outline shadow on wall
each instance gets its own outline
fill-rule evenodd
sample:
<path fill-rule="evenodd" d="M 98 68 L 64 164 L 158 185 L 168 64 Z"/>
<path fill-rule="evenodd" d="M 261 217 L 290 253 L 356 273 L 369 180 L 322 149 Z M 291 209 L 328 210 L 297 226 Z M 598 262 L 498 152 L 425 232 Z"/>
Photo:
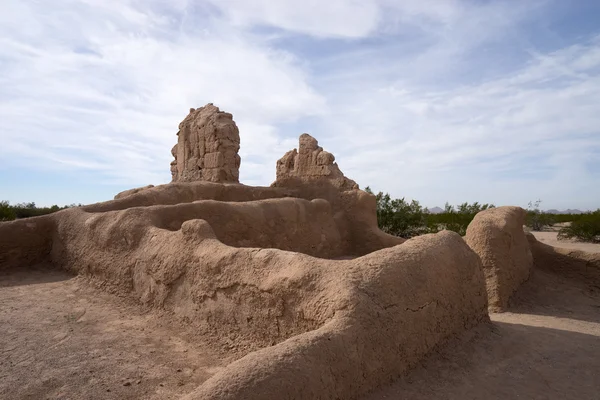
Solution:
<path fill-rule="evenodd" d="M 563 318 L 579 321 L 585 321 L 600 324 L 600 287 L 590 282 L 585 282 L 579 279 L 572 279 L 556 273 L 539 269 L 535 269 L 530 280 L 521 286 L 511 300 L 510 311 L 516 313 Z"/>
<path fill-rule="evenodd" d="M 19 286 L 25 286 L 57 282 L 68 280 L 74 278 L 74 275 L 48 264 L 38 265 L 11 270 L 0 270 L 0 288 Z"/>
<path fill-rule="evenodd" d="M 593 282 L 596 286 L 600 288 L 600 253 L 590 253 L 577 250 L 566 249 L 550 246 L 540 242 L 529 232 L 527 236 L 534 258 L 535 266 L 538 269 L 554 272 L 567 278 L 588 282 Z"/>

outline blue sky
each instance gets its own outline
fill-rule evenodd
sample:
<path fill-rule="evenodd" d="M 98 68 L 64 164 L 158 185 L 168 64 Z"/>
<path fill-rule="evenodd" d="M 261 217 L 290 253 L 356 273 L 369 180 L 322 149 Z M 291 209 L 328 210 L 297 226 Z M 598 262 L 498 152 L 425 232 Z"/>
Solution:
<path fill-rule="evenodd" d="M 255 0 L 64 0 L 60 1 L 4 0 L 0 6 L 0 196 L 12 202 L 33 201 L 41 205 L 97 202 L 110 199 L 119 191 L 132 187 L 170 182 L 169 165 L 178 125 L 190 109 L 211 102 L 233 114 L 241 132 L 241 183 L 267 186 L 274 180 L 276 160 L 295 146 L 302 132 L 313 134 L 324 148 L 334 154 L 343 172 L 361 185 L 418 201 L 429 207 L 473 201 L 526 206 L 530 200 L 543 199 L 542 208 L 597 209 L 600 205 L 600 1 L 590 1 L 342 0 L 319 1 Z"/>

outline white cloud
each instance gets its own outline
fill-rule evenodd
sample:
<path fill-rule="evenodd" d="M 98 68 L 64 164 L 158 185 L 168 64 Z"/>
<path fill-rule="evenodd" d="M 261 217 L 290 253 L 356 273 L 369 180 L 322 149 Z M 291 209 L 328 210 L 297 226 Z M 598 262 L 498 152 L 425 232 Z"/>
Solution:
<path fill-rule="evenodd" d="M 64 166 L 97 170 L 119 180 L 132 183 L 165 181 L 169 176 L 170 149 L 176 140 L 177 125 L 191 106 L 197 107 L 211 101 L 236 115 L 242 131 L 242 141 L 251 144 L 266 141 L 263 158 L 275 158 L 277 150 L 273 124 L 320 112 L 324 105 L 323 99 L 306 82 L 305 73 L 288 53 L 250 42 L 237 35 L 222 37 L 181 33 L 166 38 L 163 33 L 165 18 L 142 12 L 122 2 L 73 1 L 66 10 L 58 10 L 52 4 L 26 7 L 23 3 L 11 3 L 9 10 L 28 24 L 6 26 L 0 33 L 0 57 L 4 61 L 0 81 L 2 106 L 0 112 L 3 159 L 13 163 L 23 162 L 30 167 L 48 168 Z M 266 178 L 263 173 L 260 177 L 245 176 L 250 179 Z"/>
<path fill-rule="evenodd" d="M 249 1 L 243 0 L 209 0 L 226 15 L 230 23 L 238 27 L 269 26 L 291 31 L 308 34 L 320 37 L 342 37 L 355 38 L 367 36 L 375 30 L 380 19 L 380 8 L 376 1 L 346 0 L 331 0 L 324 2 L 320 0 L 282 0 L 278 1 L 262 0 Z"/>

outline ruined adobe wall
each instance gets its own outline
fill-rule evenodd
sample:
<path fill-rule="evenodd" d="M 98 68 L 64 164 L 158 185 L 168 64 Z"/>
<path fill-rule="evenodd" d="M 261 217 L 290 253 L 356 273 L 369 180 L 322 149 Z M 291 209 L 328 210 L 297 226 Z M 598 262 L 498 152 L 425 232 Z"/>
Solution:
<path fill-rule="evenodd" d="M 243 210 L 242 203 L 259 200 L 295 198 L 308 200 L 323 199 L 328 201 L 331 209 L 329 218 L 333 218 L 337 235 L 332 234 L 333 228 L 329 225 L 325 233 L 327 240 L 322 240 L 320 233 L 302 235 L 293 232 L 308 232 L 297 227 L 299 220 L 302 226 L 313 223 L 309 219 L 315 216 L 309 212 L 300 220 L 290 219 L 287 225 L 279 223 L 272 228 L 261 231 L 263 222 L 247 223 L 245 229 L 239 231 L 237 241 L 224 241 L 234 246 L 270 247 L 303 252 L 321 257 L 359 256 L 404 242 L 404 240 L 381 232 L 377 226 L 374 196 L 359 190 L 341 192 L 327 184 L 289 188 L 252 187 L 236 184 L 221 184 L 205 182 L 175 183 L 148 188 L 133 193 L 120 199 L 84 206 L 76 209 L 88 213 L 97 214 L 132 209 L 129 213 L 143 219 L 151 214 L 134 209 L 159 206 L 184 204 L 202 200 L 211 200 L 235 203 L 240 203 L 238 209 Z M 68 209 L 50 215 L 0 224 L 0 231 L 8 232 L 0 237 L 0 268 L 29 265 L 45 261 L 53 240 L 61 240 L 53 236 L 55 222 L 70 214 Z M 235 221 L 241 218 L 224 212 L 219 220 L 211 220 L 215 230 L 235 231 Z M 170 224 L 178 225 L 183 218 L 181 214 L 170 217 Z M 314 251 L 304 243 L 310 243 L 315 248 L 331 248 L 326 250 Z M 200 213 L 197 217 L 211 219 L 209 213 Z M 289 231 L 294 239 L 287 240 Z M 338 244 L 331 242 L 333 236 Z M 163 213 L 170 213 L 167 207 Z"/>
<path fill-rule="evenodd" d="M 309 200 L 324 199 L 330 203 L 333 216 L 343 243 L 345 255 L 360 256 L 384 248 L 403 243 L 404 239 L 381 232 L 377 224 L 375 196 L 358 189 L 342 191 L 327 180 L 320 180 L 312 182 L 287 181 L 285 186 L 263 187 L 254 187 L 236 184 L 220 184 L 208 182 L 179 182 L 145 189 L 115 200 L 84 206 L 84 210 L 92 213 L 120 210 L 135 207 L 158 205 L 170 205 L 201 200 L 214 200 L 232 202 L 238 202 L 289 197 Z"/>
<path fill-rule="evenodd" d="M 143 207 L 159 205 L 173 205 L 183 203 L 188 203 L 200 200 L 213 200 L 231 202 L 241 202 L 288 197 L 297 197 L 294 191 L 282 188 L 256 187 L 239 184 L 217 183 L 201 181 L 193 182 L 175 182 L 143 189 L 117 199 L 83 206 L 83 210 L 94 213 L 121 210 L 136 207 Z"/>
<path fill-rule="evenodd" d="M 481 259 L 485 275 L 490 309 L 497 312 L 506 310 L 510 298 L 520 285 L 529 278 L 533 264 L 533 257 L 523 229 L 526 213 L 521 207 L 506 206 L 486 210 L 478 213 L 469 225 L 464 240 L 478 254 Z"/>
<path fill-rule="evenodd" d="M 312 184 L 321 180 L 325 180 L 331 185 L 342 191 L 356 189 L 360 189 L 357 183 L 343 175 L 336 162 L 334 155 L 324 150 L 318 145 L 318 141 L 309 134 L 305 133 L 299 137 L 299 144 L 298 148 L 287 152 L 276 164 L 276 180 L 272 186 L 288 187 L 298 185 L 298 183 L 305 183 Z"/>
<path fill-rule="evenodd" d="M 154 185 L 147 185 L 145 186 L 131 189 L 121 192 L 114 196 L 115 201 L 116 200 L 121 199 L 140 192 L 144 190 L 149 189 L 155 187 Z"/>
<path fill-rule="evenodd" d="M 93 234 L 93 231 L 100 231 L 108 225 L 118 230 L 109 229 L 108 236 L 117 237 L 127 232 L 131 236 L 137 236 L 137 231 L 142 231 L 150 227 L 174 231 L 180 230 L 182 225 L 186 220 L 203 219 L 210 224 L 218 240 L 227 245 L 235 247 L 277 248 L 284 250 L 295 251 L 323 258 L 333 258 L 343 256 L 345 250 L 328 202 L 322 199 L 308 200 L 293 198 L 282 198 L 243 202 L 229 202 L 210 200 L 200 200 L 190 203 L 135 208 L 101 213 L 85 214 L 87 230 L 80 229 L 80 235 Z M 96 237 L 92 236 L 86 239 L 98 241 Z M 132 247 L 138 241 L 130 240 Z"/>
<path fill-rule="evenodd" d="M 277 249 L 237 248 L 223 244 L 207 220 L 188 219 L 178 227 L 169 225 L 174 217 L 193 218 L 199 213 L 214 214 L 214 210 L 204 206 L 222 205 L 224 214 L 242 206 L 255 213 L 265 205 L 285 208 L 303 206 L 325 210 L 326 203 L 320 200 L 313 202 L 295 199 L 276 199 L 246 203 L 223 203 L 211 201 L 169 206 L 142 207 L 103 213 L 89 213 L 80 208 L 65 210 L 56 222 L 51 258 L 55 264 L 99 283 L 104 289 L 130 296 L 149 306 L 171 311 L 197 328 L 199 333 L 211 336 L 244 353 L 256 350 L 214 376 L 188 398 L 201 399 L 268 398 L 272 395 L 302 399 L 323 398 L 353 398 L 388 381 L 415 364 L 426 354 L 449 337 L 487 319 L 487 299 L 480 259 L 456 233 L 448 232 L 425 236 L 351 260 L 329 260 Z"/>
<path fill-rule="evenodd" d="M 488 319 L 487 302 L 481 260 L 456 233 L 446 232 L 424 236 L 407 241 L 382 233 L 377 226 L 375 197 L 358 189 L 358 184 L 342 175 L 332 155 L 324 151 L 310 135 L 301 136 L 300 151 L 289 153 L 278 166 L 278 180 L 269 188 L 255 188 L 234 183 L 209 183 L 195 171 L 208 171 L 200 145 L 203 129 L 213 129 L 192 115 L 182 127 L 183 147 L 177 147 L 174 179 L 181 163 L 189 174 L 180 180 L 205 180 L 134 189 L 120 194 L 112 201 L 65 210 L 42 218 L 14 222 L 4 233 L 16 232 L 0 243 L 0 252 L 15 249 L 7 263 L 23 266 L 40 259 L 90 279 L 109 291 L 132 297 L 147 306 L 172 312 L 205 334 L 248 356 L 228 366 L 189 395 L 189 399 L 354 398 L 397 377 L 450 337 Z M 363 256 L 355 259 L 331 259 L 348 255 Z"/>
<path fill-rule="evenodd" d="M 325 287 L 337 284 L 337 280 L 318 281 L 313 274 L 326 260 L 295 252 L 260 248 L 237 248 L 223 244 L 207 221 L 199 219 L 185 220 L 177 230 L 165 229 L 159 226 L 170 222 L 170 217 L 180 213 L 189 217 L 198 212 L 214 212 L 201 203 L 132 209 L 91 215 L 79 209 L 58 221 L 51 254 L 53 263 L 74 273 L 88 277 L 109 291 L 133 297 L 144 304 L 172 311 L 192 324 L 202 333 L 230 339 L 232 347 L 251 350 L 269 345 L 314 328 L 333 316 L 330 307 L 336 302 L 325 298 L 332 292 Z M 288 198 L 287 205 L 278 201 L 275 206 L 286 212 L 290 206 L 307 215 L 312 207 L 317 212 L 326 212 L 322 201 L 311 202 Z M 209 202 L 211 206 L 222 204 L 221 212 L 235 211 L 235 207 L 242 206 L 254 213 L 261 213 L 262 202 L 243 204 L 230 204 L 234 209 L 227 209 L 228 204 Z M 321 223 L 313 221 L 312 226 L 320 230 Z M 287 237 L 301 243 L 307 239 Z M 306 236 L 306 232 L 298 231 L 297 236 Z M 260 231 L 256 231 L 256 240 L 260 240 Z M 265 220 L 262 227 L 267 226 L 269 221 Z M 286 235 L 294 234 L 290 229 Z"/>
<path fill-rule="evenodd" d="M 363 255 L 384 248 L 403 243 L 404 239 L 387 234 L 380 230 L 377 223 L 375 196 L 360 190 L 358 184 L 345 176 L 339 168 L 332 154 L 323 150 L 318 144 L 318 140 L 307 134 L 302 134 L 299 139 L 298 149 L 294 149 L 288 152 L 276 163 L 276 181 L 272 183 L 271 187 L 293 191 L 297 197 L 306 198 L 323 198 L 331 203 L 340 231 L 352 254 Z"/>
<path fill-rule="evenodd" d="M 195 391 L 184 397 L 185 400 L 208 399 L 230 400 L 239 399 L 253 400 L 275 398 L 316 399 L 352 399 L 390 381 L 420 361 L 426 354 L 452 336 L 488 319 L 487 312 L 487 300 L 480 260 L 455 232 L 443 232 L 412 239 L 400 246 L 382 250 L 355 260 L 340 262 L 325 261 L 311 269 L 312 279 L 325 282 L 335 277 L 336 286 L 328 287 L 328 315 L 334 315 L 317 329 L 292 337 L 281 343 L 249 354 L 213 376 Z M 294 269 L 304 269 L 299 265 L 293 265 Z"/>

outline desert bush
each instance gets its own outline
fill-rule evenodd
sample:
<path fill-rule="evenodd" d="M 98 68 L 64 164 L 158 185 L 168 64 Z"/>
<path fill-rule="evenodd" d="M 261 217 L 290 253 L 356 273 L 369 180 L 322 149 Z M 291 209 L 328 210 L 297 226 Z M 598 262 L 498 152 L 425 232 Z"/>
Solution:
<path fill-rule="evenodd" d="M 7 221 L 14 220 L 16 217 L 14 210 L 10 205 L 11 204 L 7 201 L 0 201 L 0 221 Z"/>
<path fill-rule="evenodd" d="M 555 219 L 553 215 L 540 210 L 541 199 L 533 202 L 530 201 L 528 204 L 526 220 L 526 226 L 527 226 L 534 231 L 542 231 L 545 227 L 553 225 L 555 223 Z"/>
<path fill-rule="evenodd" d="M 26 218 L 49 214 L 63 209 L 77 206 L 74 204 L 68 205 L 61 207 L 54 205 L 50 207 L 37 207 L 34 202 L 24 203 L 20 203 L 12 205 L 7 201 L 0 201 L 0 221 L 8 221 L 16 219 Z"/>
<path fill-rule="evenodd" d="M 552 218 L 554 223 L 561 223 L 577 221 L 585 215 L 585 213 L 580 213 L 582 214 L 552 214 Z"/>
<path fill-rule="evenodd" d="M 577 219 L 571 222 L 570 226 L 564 227 L 558 232 L 558 240 L 569 239 L 575 239 L 588 242 L 596 243 L 600 243 L 600 208 L 594 212 L 579 215 Z"/>
<path fill-rule="evenodd" d="M 400 237 L 409 238 L 423 234 L 428 232 L 426 216 L 426 210 L 416 201 L 407 202 L 404 198 L 400 199 L 392 199 L 390 195 L 380 192 L 376 195 L 377 205 L 377 218 L 380 229 L 387 233 Z M 373 193 L 368 186 L 365 190 L 373 195 Z"/>
<path fill-rule="evenodd" d="M 476 202 L 472 204 L 465 202 L 455 207 L 447 203 L 446 202 L 444 212 L 437 214 L 429 214 L 427 217 L 428 221 L 428 225 L 430 232 L 436 232 L 443 229 L 450 230 L 458 233 L 463 236 L 466 234 L 466 229 L 477 213 L 484 210 L 496 207 L 492 204 L 480 204 Z"/>
<path fill-rule="evenodd" d="M 494 207 L 494 204 L 464 203 L 455 207 L 446 203 L 444 212 L 437 214 L 431 214 L 415 200 L 409 202 L 404 199 L 392 199 L 390 195 L 380 192 L 376 195 L 377 205 L 377 218 L 380 229 L 387 233 L 406 238 L 428 233 L 435 233 L 445 229 L 465 235 L 467 227 L 478 212 Z M 367 186 L 366 191 L 373 194 L 372 190 Z"/>
<path fill-rule="evenodd" d="M 44 210 L 36 207 L 35 202 L 31 202 L 29 203 L 19 203 L 13 206 L 15 213 L 17 219 L 26 218 L 42 215 L 44 212 Z"/>

